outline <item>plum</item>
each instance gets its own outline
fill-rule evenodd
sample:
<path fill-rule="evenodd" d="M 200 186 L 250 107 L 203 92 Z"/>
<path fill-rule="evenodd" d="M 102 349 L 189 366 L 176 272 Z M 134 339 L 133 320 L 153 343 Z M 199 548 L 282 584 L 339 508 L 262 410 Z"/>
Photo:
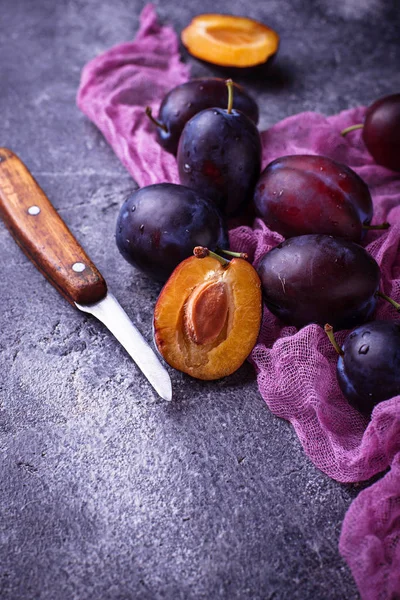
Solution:
<path fill-rule="evenodd" d="M 378 403 L 400 394 L 400 322 L 377 320 L 362 325 L 352 331 L 347 337 L 341 349 L 337 344 L 333 336 L 333 328 L 329 325 L 325 325 L 325 330 L 339 354 L 337 365 L 337 376 L 339 385 L 348 402 L 362 413 L 369 414 Z"/>
<path fill-rule="evenodd" d="M 364 123 L 353 125 L 343 130 L 341 135 L 345 135 L 350 132 L 357 129 L 362 129 L 362 136 L 367 149 L 377 163 L 395 171 L 400 171 L 400 93 L 396 93 L 379 99 L 372 104 L 367 110 L 365 117 Z"/>
<path fill-rule="evenodd" d="M 359 243 L 367 229 L 385 228 L 389 225 L 369 226 L 373 213 L 372 199 L 367 185 L 352 169 L 325 156 L 313 155 L 290 155 L 278 158 L 269 164 L 262 173 L 256 186 L 254 201 L 256 212 L 270 229 L 278 232 L 286 238 L 307 234 L 322 234 L 339 236 Z"/>
<path fill-rule="evenodd" d="M 172 89 L 164 98 L 160 107 L 157 119 L 153 119 L 149 107 L 145 110 L 157 127 L 156 134 L 158 143 L 167 151 L 176 155 L 180 136 L 185 125 L 194 115 L 205 109 L 215 107 L 227 107 L 228 93 L 224 78 L 201 78 L 191 80 Z M 256 124 L 258 123 L 259 113 L 257 104 L 240 85 L 235 84 L 234 108 L 244 113 Z"/>
<path fill-rule="evenodd" d="M 379 99 L 368 108 L 365 119 L 363 133 L 363 138 L 368 150 L 377 163 L 396 171 L 400 171 L 400 94 L 395 94 Z"/>
<path fill-rule="evenodd" d="M 159 351 L 169 365 L 198 379 L 213 380 L 229 375 L 238 369 L 248 356 L 257 340 L 262 315 L 261 284 L 256 271 L 252 265 L 242 258 L 233 258 L 230 262 L 211 252 L 204 254 L 196 252 L 196 256 L 188 258 L 178 265 L 164 286 L 155 306 L 154 317 L 154 336 L 156 345 Z"/>
<path fill-rule="evenodd" d="M 191 255 L 195 246 L 202 245 L 212 248 L 221 247 L 227 248 L 229 244 L 226 225 L 220 212 L 213 202 L 187 187 L 168 183 L 162 183 L 143 187 L 133 192 L 124 202 L 119 213 L 116 230 L 116 243 L 123 257 L 130 263 L 156 280 L 165 281 L 180 262 Z"/>
<path fill-rule="evenodd" d="M 347 329 L 369 320 L 372 316 L 375 310 L 380 279 L 380 269 L 373 257 L 361 246 L 345 239 L 325 235 L 312 234 L 290 238 L 263 255 L 258 263 L 258 271 L 262 284 L 264 298 L 267 308 L 284 322 L 300 328 L 311 323 L 323 325 L 329 321 L 336 329 Z"/>
<path fill-rule="evenodd" d="M 224 109 L 215 107 L 201 111 L 186 123 L 180 139 L 177 156 L 180 183 L 202 193 L 214 201 L 226 216 L 232 216 L 238 213 L 247 203 L 251 202 L 261 167 L 261 145 L 260 136 L 256 126 L 245 114 L 233 108 L 233 83 L 228 80 L 227 84 L 230 90 L 228 108 Z"/>

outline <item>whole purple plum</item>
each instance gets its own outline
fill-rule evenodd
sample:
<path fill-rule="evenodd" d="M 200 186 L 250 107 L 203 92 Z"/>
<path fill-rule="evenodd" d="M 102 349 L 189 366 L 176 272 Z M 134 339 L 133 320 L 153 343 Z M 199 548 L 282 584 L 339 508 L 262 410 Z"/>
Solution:
<path fill-rule="evenodd" d="M 191 80 L 175 87 L 165 96 L 161 104 L 155 124 L 157 125 L 156 134 L 158 143 L 167 151 L 176 155 L 180 136 L 186 123 L 196 114 L 205 109 L 215 107 L 226 107 L 228 102 L 228 93 L 224 78 L 200 78 Z M 234 108 L 244 113 L 256 124 L 258 123 L 259 113 L 257 104 L 240 85 L 235 84 Z"/>
<path fill-rule="evenodd" d="M 339 236 L 356 242 L 360 242 L 373 214 L 372 200 L 367 184 L 350 168 L 327 157 L 315 155 L 291 155 L 278 158 L 269 164 L 262 173 L 256 186 L 254 200 L 256 211 L 268 227 L 287 238 L 295 236 L 316 233 Z"/>
<path fill-rule="evenodd" d="M 290 238 L 265 254 L 259 260 L 258 271 L 262 285 L 264 300 L 268 309 L 286 323 L 300 328 L 311 323 L 316 323 L 322 326 L 329 322 L 335 329 L 348 329 L 371 319 L 375 310 L 380 279 L 380 269 L 373 257 L 361 246 L 345 239 L 326 235 L 311 234 Z"/>
<path fill-rule="evenodd" d="M 147 186 L 134 191 L 126 200 L 121 207 L 117 221 L 116 234 L 116 243 L 123 257 L 130 263 L 156 280 L 165 281 L 180 262 L 192 255 L 195 246 L 204 246 L 211 249 L 219 248 L 228 248 L 229 243 L 226 226 L 220 212 L 213 202 L 187 187 L 168 183 L 161 183 Z"/>

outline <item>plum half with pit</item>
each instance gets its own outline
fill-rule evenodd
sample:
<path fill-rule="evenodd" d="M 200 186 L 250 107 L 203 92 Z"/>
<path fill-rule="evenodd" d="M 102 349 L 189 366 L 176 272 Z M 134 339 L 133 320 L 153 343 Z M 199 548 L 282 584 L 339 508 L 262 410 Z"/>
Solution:
<path fill-rule="evenodd" d="M 116 230 L 116 243 L 121 254 L 128 262 L 156 280 L 165 281 L 180 262 L 191 255 L 194 247 L 199 245 L 211 248 L 228 248 L 229 243 L 226 225 L 220 212 L 213 202 L 187 187 L 168 183 L 160 183 L 141 188 L 133 192 L 124 202 L 119 213 Z"/>
<path fill-rule="evenodd" d="M 202 110 L 213 107 L 226 108 L 228 101 L 228 91 L 224 79 L 218 78 L 197 78 L 177 86 L 167 93 L 162 102 L 156 119 L 152 116 L 151 109 L 147 107 L 146 112 L 156 126 L 156 138 L 159 144 L 168 152 L 176 155 L 180 136 L 186 123 L 195 115 Z M 235 84 L 234 108 L 244 113 L 256 124 L 258 123 L 259 113 L 257 104 L 251 96 L 239 84 Z"/>
<path fill-rule="evenodd" d="M 233 108 L 233 81 L 227 80 L 229 99 L 227 109 L 215 107 L 202 111 L 189 120 L 185 126 L 180 139 L 177 156 L 180 183 L 200 192 L 214 201 L 226 216 L 233 216 L 252 201 L 255 186 L 261 171 L 261 140 L 256 125 L 243 113 Z"/>
<path fill-rule="evenodd" d="M 187 259 L 178 265 L 164 286 L 155 306 L 154 317 L 154 339 L 159 351 L 169 365 L 198 379 L 212 380 L 227 376 L 238 369 L 250 353 L 256 343 L 261 321 L 262 308 L 260 280 L 254 267 L 242 258 L 234 258 L 229 261 L 211 253 L 201 259 L 198 254 Z"/>
<path fill-rule="evenodd" d="M 338 236 L 360 243 L 367 229 L 386 229 L 389 224 L 370 226 L 373 213 L 373 205 L 368 186 L 352 169 L 325 156 L 315 155 L 287 155 L 279 158 L 270 163 L 261 174 L 255 189 L 254 202 L 257 213 L 269 228 L 278 232 L 286 238 L 308 234 L 322 234 Z"/>
<path fill-rule="evenodd" d="M 345 239 L 326 235 L 312 234 L 290 238 L 262 256 L 258 265 L 258 271 L 262 284 L 264 298 L 267 308 L 285 323 L 301 328 L 311 323 L 316 323 L 322 326 L 329 322 L 337 329 L 348 329 L 371 319 L 376 307 L 380 278 L 380 269 L 374 258 L 361 246 Z"/>

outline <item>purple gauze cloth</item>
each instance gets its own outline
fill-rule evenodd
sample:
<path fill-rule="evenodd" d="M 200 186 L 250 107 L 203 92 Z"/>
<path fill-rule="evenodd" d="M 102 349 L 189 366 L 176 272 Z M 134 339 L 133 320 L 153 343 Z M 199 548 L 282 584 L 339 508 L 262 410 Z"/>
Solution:
<path fill-rule="evenodd" d="M 369 421 L 347 404 L 340 391 L 335 375 L 336 355 L 320 326 L 310 325 L 298 331 L 293 327 L 284 326 L 265 309 L 259 338 L 250 358 L 256 368 L 260 393 L 274 414 L 291 421 L 305 451 L 316 466 L 340 483 L 365 481 L 389 468 L 389 472 L 381 479 L 360 493 L 346 514 L 340 538 L 340 551 L 348 563 L 364 600 L 384 600 L 400 598 L 400 396 L 377 405 Z M 179 182 L 176 160 L 156 143 L 153 126 L 144 114 L 144 107 L 150 105 L 156 114 L 164 94 L 189 78 L 189 68 L 180 62 L 177 37 L 171 28 L 159 25 L 152 5 L 147 5 L 142 12 L 140 29 L 134 41 L 118 45 L 89 62 L 83 70 L 77 101 L 79 107 L 99 128 L 122 162 L 140 186 L 161 182 Z M 263 167 L 277 157 L 288 154 L 324 154 L 353 168 L 369 184 L 374 204 L 374 222 L 390 221 L 389 231 L 368 233 L 365 246 L 378 262 L 382 272 L 382 291 L 400 301 L 400 176 L 376 164 L 363 145 L 361 132 L 356 131 L 343 138 L 339 132 L 347 126 L 363 121 L 365 109 L 360 107 L 331 117 L 309 112 L 289 117 L 261 134 L 263 149 Z M 230 231 L 231 248 L 248 252 L 255 265 L 263 253 L 284 239 L 256 218 L 253 228 L 242 226 Z M 389 304 L 379 302 L 377 318 L 396 319 L 396 313 Z M 338 343 L 343 343 L 347 332 L 337 332 Z"/>

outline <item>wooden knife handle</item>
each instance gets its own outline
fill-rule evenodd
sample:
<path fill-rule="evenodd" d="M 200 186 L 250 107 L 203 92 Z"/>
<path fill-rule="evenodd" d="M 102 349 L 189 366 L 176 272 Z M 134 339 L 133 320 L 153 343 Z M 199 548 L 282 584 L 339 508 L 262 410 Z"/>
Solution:
<path fill-rule="evenodd" d="M 16 241 L 27 256 L 55 287 L 64 296 L 72 303 L 88 304 L 101 300 L 108 292 L 105 280 L 80 246 L 27 168 L 13 152 L 5 148 L 0 148 L 0 215 Z"/>

